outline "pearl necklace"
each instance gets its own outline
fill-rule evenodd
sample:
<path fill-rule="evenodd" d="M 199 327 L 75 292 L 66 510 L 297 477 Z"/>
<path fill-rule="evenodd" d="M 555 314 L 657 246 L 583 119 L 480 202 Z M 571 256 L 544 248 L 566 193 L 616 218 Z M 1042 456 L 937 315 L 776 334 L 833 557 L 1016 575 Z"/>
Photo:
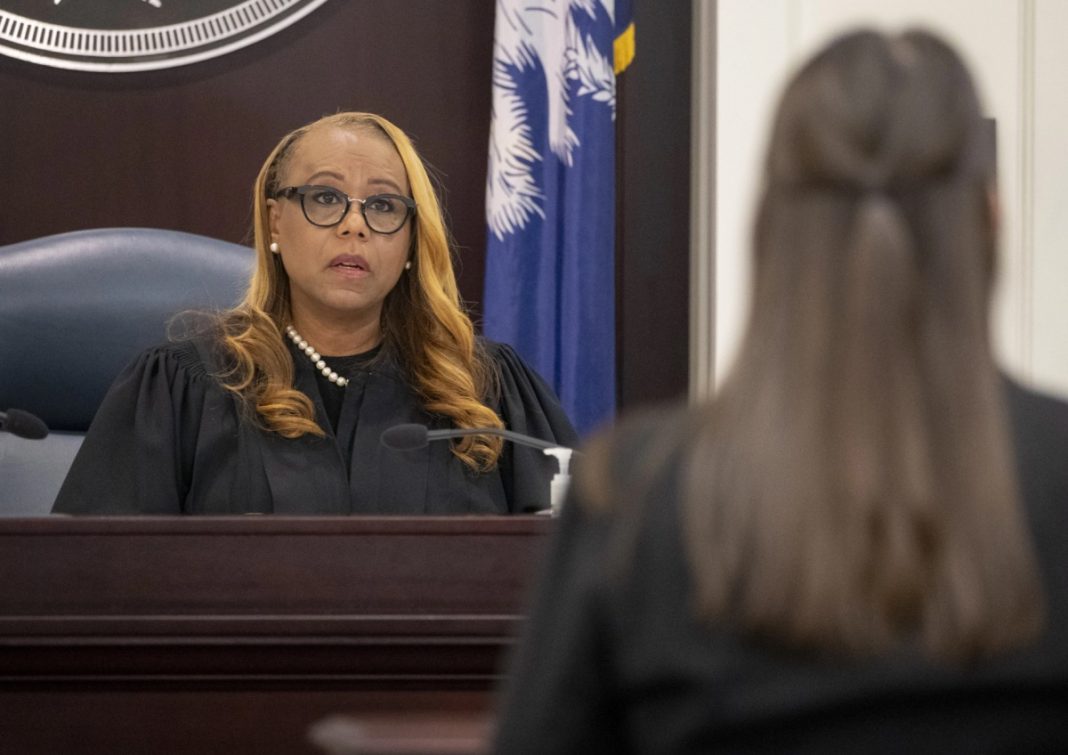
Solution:
<path fill-rule="evenodd" d="M 303 351 L 315 365 L 322 375 L 327 378 L 330 382 L 342 387 L 348 386 L 349 379 L 339 375 L 329 367 L 318 352 L 305 340 L 300 335 L 292 325 L 288 325 L 285 331 L 287 335 L 299 349 Z"/>

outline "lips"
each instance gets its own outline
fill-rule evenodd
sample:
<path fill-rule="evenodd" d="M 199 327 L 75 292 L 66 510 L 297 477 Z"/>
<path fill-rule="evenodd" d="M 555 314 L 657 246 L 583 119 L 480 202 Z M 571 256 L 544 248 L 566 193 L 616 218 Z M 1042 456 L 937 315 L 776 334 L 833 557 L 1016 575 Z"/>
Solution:
<path fill-rule="evenodd" d="M 330 261 L 329 267 L 337 270 L 341 272 L 364 273 L 370 273 L 370 268 L 366 260 L 361 255 L 339 255 Z"/>

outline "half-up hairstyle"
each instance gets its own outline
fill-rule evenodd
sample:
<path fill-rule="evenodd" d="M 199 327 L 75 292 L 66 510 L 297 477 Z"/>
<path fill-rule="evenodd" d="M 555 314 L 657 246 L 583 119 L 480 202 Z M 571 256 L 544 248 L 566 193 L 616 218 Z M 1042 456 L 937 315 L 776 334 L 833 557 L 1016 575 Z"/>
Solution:
<path fill-rule="evenodd" d="M 227 388 L 240 396 L 250 418 L 268 430 L 289 438 L 324 434 L 315 421 L 312 401 L 292 387 L 294 365 L 281 333 L 291 319 L 289 280 L 279 257 L 269 251 L 270 235 L 268 199 L 274 198 L 290 158 L 303 136 L 314 129 L 332 127 L 372 133 L 394 144 L 404 166 L 417 208 L 413 221 L 411 267 L 385 299 L 382 311 L 383 352 L 398 362 L 429 413 L 448 419 L 457 428 L 500 427 L 504 424 L 488 404 L 498 391 L 495 368 L 475 339 L 472 323 L 462 308 L 451 260 L 451 246 L 437 194 L 422 160 L 407 135 L 383 117 L 367 113 L 347 112 L 328 116 L 288 133 L 267 157 L 253 189 L 255 266 L 243 303 L 222 318 L 223 342 L 231 357 L 231 367 L 222 377 Z M 501 452 L 500 438 L 472 435 L 454 444 L 452 452 L 474 471 L 492 470 Z"/>
<path fill-rule="evenodd" d="M 755 225 L 752 310 L 740 354 L 717 396 L 696 412 L 695 425 L 670 431 L 682 462 L 681 529 L 694 580 L 694 610 L 700 617 L 787 645 L 821 651 L 873 654 L 914 642 L 931 657 L 961 663 L 1024 643 L 1041 629 L 1044 603 L 1029 531 L 1020 504 L 1006 406 L 989 342 L 988 313 L 994 268 L 995 232 L 991 198 L 993 175 L 991 142 L 969 74 L 957 54 L 932 34 L 915 31 L 894 39 L 864 31 L 839 38 L 801 69 L 786 88 L 774 123 Z"/>

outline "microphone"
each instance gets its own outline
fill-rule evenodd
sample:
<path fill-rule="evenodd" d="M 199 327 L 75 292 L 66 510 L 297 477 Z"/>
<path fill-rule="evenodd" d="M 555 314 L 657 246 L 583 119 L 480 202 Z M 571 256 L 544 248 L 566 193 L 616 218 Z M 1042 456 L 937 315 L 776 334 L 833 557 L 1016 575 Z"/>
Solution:
<path fill-rule="evenodd" d="M 569 465 L 573 449 L 510 430 L 499 428 L 472 428 L 437 430 L 431 430 L 420 424 L 401 424 L 386 429 L 381 436 L 382 444 L 394 450 L 401 451 L 415 450 L 426 447 L 430 441 L 448 439 L 476 435 L 489 435 L 501 437 L 516 443 L 542 450 L 547 455 L 553 456 L 557 459 L 559 471 L 553 477 L 550 483 L 550 501 L 551 511 L 554 516 L 558 514 L 570 480 Z"/>
<path fill-rule="evenodd" d="M 18 437 L 29 439 L 44 439 L 48 434 L 48 427 L 43 421 L 31 413 L 17 409 L 10 409 L 6 412 L 0 412 L 0 431 L 6 431 Z"/>
<path fill-rule="evenodd" d="M 391 449 L 401 451 L 415 450 L 427 446 L 430 441 L 477 435 L 489 435 L 502 437 L 520 444 L 539 449 L 559 448 L 558 444 L 553 443 L 505 429 L 497 428 L 471 428 L 440 430 L 430 430 L 423 424 L 401 424 L 386 429 L 381 436 L 381 442 Z"/>

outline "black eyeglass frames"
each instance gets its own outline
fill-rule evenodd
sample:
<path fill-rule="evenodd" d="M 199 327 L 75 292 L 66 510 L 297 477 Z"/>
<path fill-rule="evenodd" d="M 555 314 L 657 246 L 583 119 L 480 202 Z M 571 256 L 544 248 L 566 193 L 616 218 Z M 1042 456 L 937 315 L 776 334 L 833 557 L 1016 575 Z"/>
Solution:
<path fill-rule="evenodd" d="M 359 205 L 362 216 L 370 229 L 381 234 L 391 234 L 400 230 L 416 210 L 416 202 L 408 197 L 389 193 L 372 195 L 362 199 L 353 198 L 333 187 L 317 185 L 303 185 L 283 188 L 276 192 L 275 197 L 291 199 L 299 196 L 303 213 L 308 222 L 319 227 L 330 227 L 338 225 L 347 215 L 354 203 Z"/>

